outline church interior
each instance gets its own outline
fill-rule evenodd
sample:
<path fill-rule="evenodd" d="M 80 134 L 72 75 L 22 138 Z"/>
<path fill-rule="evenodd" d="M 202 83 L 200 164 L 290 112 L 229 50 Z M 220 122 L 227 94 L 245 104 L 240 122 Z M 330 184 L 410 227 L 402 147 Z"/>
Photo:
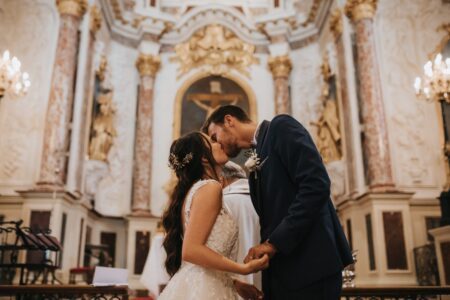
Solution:
<path fill-rule="evenodd" d="M 129 295 L 149 295 L 141 278 L 175 179 L 167 163 L 171 142 L 179 136 L 199 128 L 214 109 L 225 104 L 239 105 L 255 121 L 270 120 L 278 114 L 289 114 L 305 126 L 312 136 L 331 178 L 331 196 L 356 261 L 348 271 L 354 287 L 373 287 L 380 290 L 396 287 L 450 288 L 450 0 L 48 0 L 0 0 L 0 285 L 24 286 L 34 284 L 74 285 L 89 284 L 95 265 L 127 269 Z M 47 236 L 49 250 L 26 250 L 26 245 Z M 145 276 L 154 276 L 150 268 Z"/>

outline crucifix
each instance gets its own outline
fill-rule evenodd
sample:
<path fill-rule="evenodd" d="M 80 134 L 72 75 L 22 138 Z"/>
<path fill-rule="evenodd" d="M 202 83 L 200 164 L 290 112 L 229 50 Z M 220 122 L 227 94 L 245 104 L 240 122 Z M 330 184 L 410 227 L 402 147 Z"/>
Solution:
<path fill-rule="evenodd" d="M 206 111 L 208 118 L 214 110 L 221 105 L 221 102 L 228 102 L 227 104 L 235 105 L 238 101 L 242 100 L 242 95 L 235 93 L 223 93 L 221 86 L 221 81 L 210 81 L 210 93 L 195 93 L 188 95 L 187 100 L 192 101 L 200 108 Z"/>

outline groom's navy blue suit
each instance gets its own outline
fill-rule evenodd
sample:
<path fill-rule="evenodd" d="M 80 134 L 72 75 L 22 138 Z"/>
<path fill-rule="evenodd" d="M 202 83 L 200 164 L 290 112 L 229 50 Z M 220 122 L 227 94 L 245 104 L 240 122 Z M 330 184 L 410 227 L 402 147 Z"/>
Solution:
<path fill-rule="evenodd" d="M 250 187 L 253 203 L 260 218 L 262 242 L 267 240 L 276 247 L 277 252 L 270 262 L 270 267 L 263 272 L 263 289 L 266 299 L 322 299 L 337 299 L 337 295 L 325 290 L 336 289 L 335 294 L 340 293 L 341 270 L 347 265 L 353 262 L 350 249 L 330 198 L 330 180 L 321 158 L 307 130 L 293 118 L 287 115 L 281 115 L 274 118 L 271 122 L 265 121 L 261 124 L 258 132 L 256 152 L 263 163 L 259 171 L 250 173 Z M 326 286 L 330 281 L 332 286 Z"/>

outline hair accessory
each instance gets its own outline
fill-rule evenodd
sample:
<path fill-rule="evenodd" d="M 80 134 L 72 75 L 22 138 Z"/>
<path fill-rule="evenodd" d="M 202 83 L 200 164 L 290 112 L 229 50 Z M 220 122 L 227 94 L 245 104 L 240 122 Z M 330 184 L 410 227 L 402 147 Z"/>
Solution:
<path fill-rule="evenodd" d="M 181 170 L 183 168 L 188 165 L 191 161 L 193 157 L 193 155 L 191 151 L 190 153 L 186 154 L 184 158 L 180 161 L 174 153 L 170 153 L 169 160 L 169 167 L 175 171 Z"/>

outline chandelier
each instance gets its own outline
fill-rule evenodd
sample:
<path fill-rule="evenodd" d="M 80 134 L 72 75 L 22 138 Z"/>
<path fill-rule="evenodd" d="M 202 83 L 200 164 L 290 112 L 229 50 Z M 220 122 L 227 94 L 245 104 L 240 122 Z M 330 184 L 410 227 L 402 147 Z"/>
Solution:
<path fill-rule="evenodd" d="M 436 56 L 433 62 L 429 60 L 424 66 L 424 75 L 422 78 L 418 77 L 415 80 L 414 86 L 416 91 L 417 96 L 424 99 L 428 101 L 445 101 L 450 103 L 450 57 L 443 60 L 442 56 L 439 52 Z"/>
<path fill-rule="evenodd" d="M 21 73 L 21 64 L 17 57 L 10 58 L 10 54 L 7 49 L 0 58 L 0 100 L 7 93 L 18 96 L 22 96 L 26 94 L 31 84 L 29 77 L 29 74 L 25 72 Z"/>

